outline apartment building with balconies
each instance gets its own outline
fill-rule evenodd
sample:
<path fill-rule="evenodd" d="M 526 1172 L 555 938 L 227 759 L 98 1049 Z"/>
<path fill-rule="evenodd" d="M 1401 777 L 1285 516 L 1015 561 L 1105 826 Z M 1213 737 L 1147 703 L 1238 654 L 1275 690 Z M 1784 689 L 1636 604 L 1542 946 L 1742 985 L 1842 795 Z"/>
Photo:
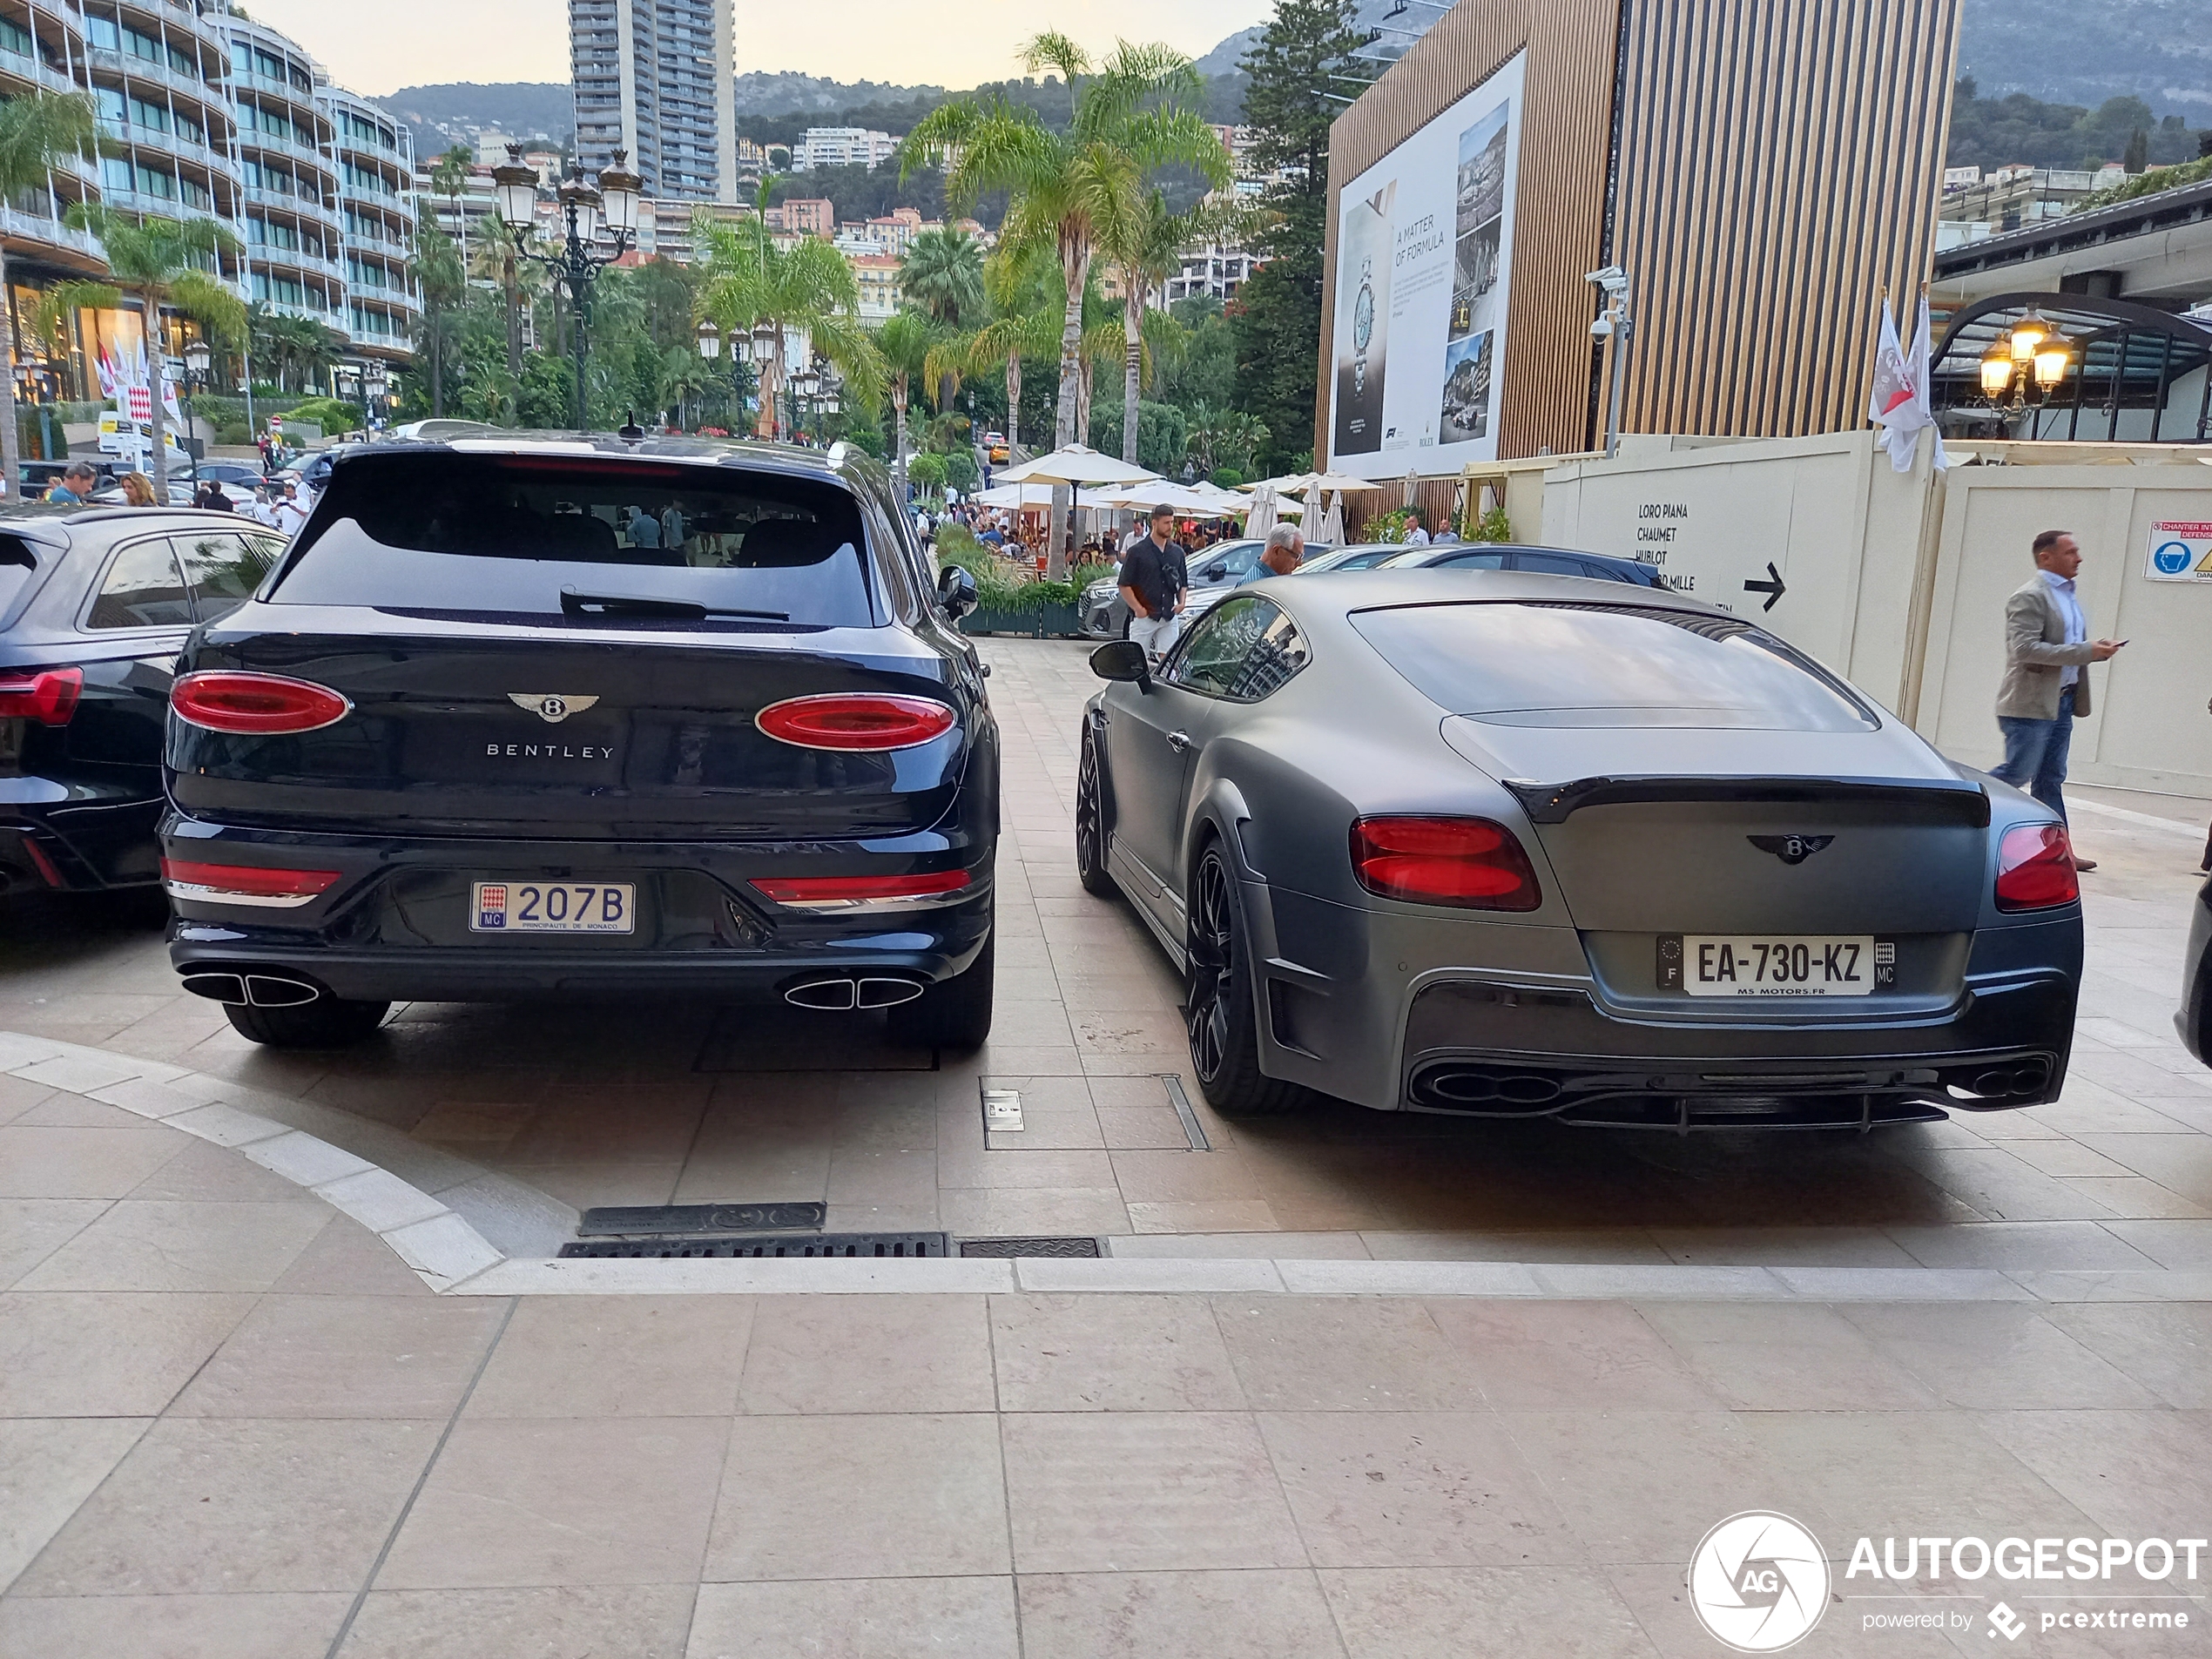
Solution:
<path fill-rule="evenodd" d="M 739 162 L 734 106 L 734 22 L 732 0 L 570 0 L 577 153 L 589 172 L 609 166 L 616 149 L 625 151 L 651 198 L 735 203 L 738 186 Z"/>

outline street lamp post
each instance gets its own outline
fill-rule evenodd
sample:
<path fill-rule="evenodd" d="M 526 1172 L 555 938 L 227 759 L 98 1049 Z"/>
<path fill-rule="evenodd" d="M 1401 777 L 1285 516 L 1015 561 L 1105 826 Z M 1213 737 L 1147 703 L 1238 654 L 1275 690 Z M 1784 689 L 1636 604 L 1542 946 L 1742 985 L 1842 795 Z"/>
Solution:
<path fill-rule="evenodd" d="M 2032 307 L 1982 354 L 1979 371 L 1979 384 L 1989 408 L 2003 421 L 2028 413 L 2031 389 L 2039 412 L 2074 368 L 2076 343 Z"/>
<path fill-rule="evenodd" d="M 187 344 L 184 353 L 185 380 L 184 412 L 185 419 L 185 447 L 189 453 L 193 437 L 192 394 L 195 384 L 206 386 L 212 363 L 212 351 L 204 338 L 196 337 Z"/>
<path fill-rule="evenodd" d="M 721 355 L 722 340 L 720 327 L 711 319 L 705 319 L 698 326 L 696 335 L 698 350 L 702 360 L 710 366 L 710 380 L 715 372 L 713 366 L 717 364 Z M 704 424 L 704 408 L 701 412 Z"/>
<path fill-rule="evenodd" d="M 595 179 L 586 179 L 580 159 L 574 162 L 556 192 L 565 231 L 561 246 L 550 254 L 518 249 L 519 255 L 544 266 L 570 295 L 571 341 L 576 378 L 573 405 L 576 428 L 586 427 L 585 388 L 589 295 L 600 272 L 627 252 L 637 227 L 643 179 L 624 166 L 625 151 L 617 149 L 610 166 L 601 169 Z M 519 179 L 501 179 L 500 174 L 529 171 L 522 168 L 502 168 L 494 172 L 502 219 L 518 239 L 533 228 L 536 199 L 534 183 L 526 198 Z M 602 226 L 612 236 L 612 247 L 604 253 L 597 249 Z"/>

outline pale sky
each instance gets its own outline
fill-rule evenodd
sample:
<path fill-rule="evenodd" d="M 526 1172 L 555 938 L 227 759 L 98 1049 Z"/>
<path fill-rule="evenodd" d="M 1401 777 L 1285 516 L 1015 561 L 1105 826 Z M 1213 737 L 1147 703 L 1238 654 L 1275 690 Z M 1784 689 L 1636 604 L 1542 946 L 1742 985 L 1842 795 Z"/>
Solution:
<path fill-rule="evenodd" d="M 737 70 L 793 71 L 847 81 L 864 79 L 961 88 L 1018 72 L 1012 53 L 1021 41 L 1049 26 L 1069 34 L 1094 51 L 1109 50 L 1116 37 L 1163 41 L 1195 56 L 1272 13 L 1270 0 L 1054 0 L 1044 7 L 1008 0 L 835 0 L 830 4 L 789 4 L 786 0 L 737 0 Z M 456 82 L 567 82 L 570 74 L 566 0 L 386 0 L 341 5 L 332 0 L 245 0 L 250 15 L 294 37 L 319 58 L 340 83 L 368 96 L 383 96 L 407 85 Z"/>

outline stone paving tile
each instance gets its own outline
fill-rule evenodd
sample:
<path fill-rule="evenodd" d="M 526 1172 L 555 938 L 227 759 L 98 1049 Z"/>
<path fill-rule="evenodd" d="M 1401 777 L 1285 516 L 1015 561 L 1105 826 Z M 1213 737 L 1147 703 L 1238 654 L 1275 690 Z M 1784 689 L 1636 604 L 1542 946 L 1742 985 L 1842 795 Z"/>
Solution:
<path fill-rule="evenodd" d="M 1206 1659 L 1342 1659 L 1345 1650 L 1315 1575 L 1309 1570 L 1025 1574 L 1018 1586 L 1024 1659 L 1162 1659 L 1168 1655 L 1204 1656 Z"/>
<path fill-rule="evenodd" d="M 328 1210 L 316 1200 L 298 1201 L 293 1203 L 185 1203 L 128 1200 L 118 1203 L 24 1277 L 17 1287 L 24 1291 L 257 1291 L 269 1289 L 328 1221 Z"/>
<path fill-rule="evenodd" d="M 141 1417 L 0 1418 L 0 1593 L 10 1584 L 135 1444 L 151 1420 Z"/>
<path fill-rule="evenodd" d="M 721 1418 L 499 1420 L 468 1418 L 457 1424 L 393 1544 L 377 1583 L 395 1589 L 660 1584 L 697 1578 L 720 1480 L 731 1423 Z"/>
<path fill-rule="evenodd" d="M 1785 1483 L 1744 1429 L 1758 1414 L 1723 1412 L 1649 1412 L 1625 1406 L 1602 1410 L 1501 1413 L 1513 1442 L 1582 1546 L 1586 1559 L 1602 1562 L 1656 1561 L 1686 1563 L 1698 1538 L 1713 1521 L 1741 1510 L 1772 1505 L 1777 1493 L 1803 1491 Z"/>
<path fill-rule="evenodd" d="M 0 1200 L 0 1291 L 11 1287 L 24 1275 L 105 1211 L 108 1202 L 96 1199 L 64 1199 L 18 1198 Z"/>
<path fill-rule="evenodd" d="M 2212 1411 L 2029 1411 L 1984 1414 L 1983 1431 L 2065 1498 L 2094 1519 L 2106 1535 L 2132 1538 L 2202 1536 L 2206 1492 L 2212 1487 Z"/>
<path fill-rule="evenodd" d="M 1257 1421 L 1310 1557 L 1320 1568 L 1513 1565 L 1580 1561 L 1586 1553 L 1515 1447 L 1504 1419 L 1487 1412 L 1259 1413 Z"/>
<path fill-rule="evenodd" d="M 1308 1559 L 1253 1420 L 1242 1413 L 1066 1413 L 1005 1415 L 1001 1421 L 1015 1569 L 1022 1574 L 1304 1567 Z"/>
<path fill-rule="evenodd" d="M 2154 1405 L 2152 1397 L 2104 1359 L 2065 1333 L 2032 1305 L 1852 1305 L 1841 1307 L 1841 1315 L 1868 1336 L 1878 1348 L 1918 1378 L 1947 1404 L 1972 1409 L 2132 1408 Z"/>
<path fill-rule="evenodd" d="M 727 1415 L 737 1410 L 739 1379 L 754 1316 L 754 1300 L 750 1297 L 567 1296 L 522 1298 L 466 1405 L 470 1418 L 681 1417 Z"/>
<path fill-rule="evenodd" d="M 959 1415 L 746 1416 L 734 1423 L 702 1576 L 708 1581 L 819 1578 L 862 1563 L 885 1577 L 972 1576 L 1011 1571 L 997 1420 L 989 1413 Z"/>
<path fill-rule="evenodd" d="M 1426 1308 L 1485 1402 L 1501 1411 L 1632 1406 L 1641 1411 L 1710 1412 L 1723 1399 L 1698 1378 L 1666 1340 L 1631 1308 L 1613 1303 L 1438 1300 Z"/>
<path fill-rule="evenodd" d="M 2074 1305 L 2046 1309 L 2045 1317 L 2052 1325 L 2115 1367 L 2168 1406 L 2201 1409 L 2212 1408 L 2212 1306 L 2198 1304 L 2134 1303 L 2110 1305 Z"/>
<path fill-rule="evenodd" d="M 1256 1410 L 1426 1411 L 1476 1409 L 1486 1404 L 1467 1357 L 1419 1302 L 1358 1298 L 1214 1298 L 1216 1318 L 1247 1399 Z"/>
<path fill-rule="evenodd" d="M 122 1128 L 0 1127 L 0 1197 L 78 1198 L 120 1198 L 193 1142 L 178 1131 L 145 1123 Z"/>
<path fill-rule="evenodd" d="M 19 1580 L 14 1593 L 30 1596 L 353 1591 L 363 1581 L 436 1440 L 437 1424 L 420 1421 L 286 1421 L 169 1419 L 152 1426 Z"/>
<path fill-rule="evenodd" d="M 1543 1655 L 1548 1659 L 1646 1659 L 1655 1652 L 1637 1620 L 1602 1571 L 1585 1567 L 1480 1567 L 1321 1570 L 1318 1579 L 1350 1659 L 1464 1659 L 1478 1644 L 1482 1651 L 1501 1655 Z"/>
<path fill-rule="evenodd" d="M 250 1312 L 254 1298 L 245 1295 L 132 1292 L 14 1294 L 0 1295 L 0 1417 L 147 1416 L 161 1412 Z"/>
<path fill-rule="evenodd" d="M 740 1386 L 741 1409 L 752 1413 L 960 1413 L 993 1410 L 996 1405 L 986 1308 L 981 1297 L 852 1295 L 819 1298 L 773 1297 L 761 1299 L 755 1314 Z"/>
<path fill-rule="evenodd" d="M 1020 1412 L 1113 1411 L 1236 1411 L 1247 1404 L 1211 1306 L 1201 1298 L 1165 1295 L 1032 1294 L 990 1298 L 994 1357 L 1001 1409 Z"/>
<path fill-rule="evenodd" d="M 1832 1307 L 1818 1305 L 1757 1306 L 1726 1303 L 1651 1302 L 1636 1307 L 1644 1323 L 1656 1331 L 1716 1399 L 1736 1408 L 1754 1411 L 1927 1410 L 1938 1405 L 1935 1395 Z"/>
<path fill-rule="evenodd" d="M 366 1598 L 339 1653 L 340 1659 L 490 1659 L 494 1656 L 528 1656 L 538 1659 L 595 1659 L 598 1656 L 619 1656 L 621 1659 L 682 1659 L 696 1589 L 687 1582 L 677 1584 L 373 1592 Z"/>
<path fill-rule="evenodd" d="M 0 1602 L 0 1652 L 57 1659 L 68 1656 L 159 1656 L 159 1659 L 314 1659 L 327 1652 L 351 1604 L 351 1593 L 101 1595 L 54 1598 L 10 1597 Z"/>
<path fill-rule="evenodd" d="M 1016 1659 L 1021 1653 L 1012 1581 L 1003 1577 L 829 1580 L 790 1582 L 711 1583 L 699 1586 L 686 1659 L 784 1659 L 809 1651 L 840 1659 L 911 1659 L 919 1633 L 939 1651 L 967 1659 Z"/>
<path fill-rule="evenodd" d="M 272 1295 L 262 1298 L 169 1408 L 175 1416 L 229 1418 L 370 1418 L 442 1419 L 452 1415 L 507 1312 L 496 1302 L 398 1298 L 387 1296 Z"/>

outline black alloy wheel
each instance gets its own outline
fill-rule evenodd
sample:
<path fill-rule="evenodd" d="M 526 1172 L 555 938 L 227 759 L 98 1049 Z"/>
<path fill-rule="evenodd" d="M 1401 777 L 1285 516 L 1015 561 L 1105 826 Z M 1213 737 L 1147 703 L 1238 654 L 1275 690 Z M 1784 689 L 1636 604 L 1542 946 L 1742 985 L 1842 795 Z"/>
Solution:
<path fill-rule="evenodd" d="M 1193 1065 L 1205 1099 L 1217 1110 L 1230 1116 L 1278 1116 L 1298 1109 L 1306 1092 L 1301 1086 L 1266 1076 L 1260 1069 L 1251 957 L 1235 891 L 1235 877 L 1217 841 L 1203 853 L 1192 885 L 1188 925 L 1185 1015 Z"/>
<path fill-rule="evenodd" d="M 1106 869 L 1105 807 L 1096 733 L 1086 728 L 1082 745 L 1075 813 L 1076 846 L 1078 880 L 1086 892 L 1103 898 L 1116 897 L 1119 887 Z"/>

